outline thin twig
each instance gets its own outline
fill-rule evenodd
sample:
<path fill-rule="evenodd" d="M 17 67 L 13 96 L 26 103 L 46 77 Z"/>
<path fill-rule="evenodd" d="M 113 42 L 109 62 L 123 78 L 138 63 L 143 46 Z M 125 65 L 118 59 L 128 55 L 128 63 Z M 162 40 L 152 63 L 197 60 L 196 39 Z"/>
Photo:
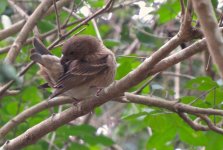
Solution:
<path fill-rule="evenodd" d="M 213 90 L 216 89 L 216 86 L 212 88 L 207 91 L 206 91 L 199 96 L 195 99 L 189 103 L 187 104 L 190 105 L 191 105 L 204 96 L 209 93 Z"/>
<path fill-rule="evenodd" d="M 133 93 L 137 94 L 140 94 L 144 88 L 150 84 L 160 73 L 161 72 L 157 73 L 154 75 L 147 81 L 138 89 Z"/>
<path fill-rule="evenodd" d="M 61 37 L 62 35 L 60 25 L 59 16 L 56 4 L 56 0 L 53 0 L 54 9 L 56 14 L 56 19 L 58 32 L 58 36 Z"/>

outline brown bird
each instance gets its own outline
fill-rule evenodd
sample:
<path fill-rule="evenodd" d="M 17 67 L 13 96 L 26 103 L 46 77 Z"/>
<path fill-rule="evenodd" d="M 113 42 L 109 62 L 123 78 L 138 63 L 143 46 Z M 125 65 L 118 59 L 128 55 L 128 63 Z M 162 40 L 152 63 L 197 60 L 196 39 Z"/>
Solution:
<path fill-rule="evenodd" d="M 51 98 L 62 94 L 70 96 L 79 100 L 95 95 L 102 88 L 107 86 L 113 82 L 116 70 L 116 63 L 114 54 L 110 50 L 105 47 L 101 41 L 94 37 L 90 36 L 74 36 L 66 41 L 63 46 L 62 53 L 63 55 L 61 59 L 60 58 L 61 65 L 58 65 L 59 71 L 55 71 L 54 73 L 51 73 L 51 69 L 47 67 L 42 63 L 42 66 L 44 66 L 48 72 L 46 73 L 51 75 L 50 79 L 50 83 L 53 83 L 53 88 L 55 89 L 54 93 L 50 96 Z M 48 58 L 51 58 L 56 56 L 54 56 L 47 54 Z M 58 64 L 58 59 L 53 61 Z M 61 68 L 63 69 L 64 73 L 61 74 Z M 62 75 L 58 78 L 58 74 Z M 49 63 L 53 65 L 53 62 Z M 40 58 L 43 60 L 45 58 Z M 47 81 L 49 84 L 49 79 Z M 53 82 L 56 81 L 56 83 Z"/>

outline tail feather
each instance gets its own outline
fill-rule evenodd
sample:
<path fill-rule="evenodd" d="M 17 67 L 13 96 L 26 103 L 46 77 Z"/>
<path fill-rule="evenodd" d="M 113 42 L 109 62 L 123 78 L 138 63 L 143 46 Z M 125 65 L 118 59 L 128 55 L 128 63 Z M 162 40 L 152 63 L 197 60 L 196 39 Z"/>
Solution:
<path fill-rule="evenodd" d="M 35 51 L 40 54 L 43 55 L 52 55 L 49 51 L 39 39 L 35 38 L 34 37 L 33 44 L 34 48 L 35 46 Z"/>

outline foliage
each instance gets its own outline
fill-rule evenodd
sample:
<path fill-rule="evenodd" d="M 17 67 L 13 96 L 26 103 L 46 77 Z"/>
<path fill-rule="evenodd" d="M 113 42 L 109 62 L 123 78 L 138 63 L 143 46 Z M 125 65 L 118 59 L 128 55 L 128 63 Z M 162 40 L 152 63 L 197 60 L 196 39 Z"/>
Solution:
<path fill-rule="evenodd" d="M 223 136 L 211 131 L 195 131 L 182 120 L 178 115 L 163 109 L 133 104 L 127 104 L 117 107 L 118 104 L 110 103 L 94 110 L 92 121 L 90 124 L 67 124 L 55 131 L 56 137 L 53 144 L 57 147 L 61 149 L 68 143 L 68 149 L 88 150 L 105 149 L 114 145 L 119 145 L 125 149 L 135 150 L 139 149 L 158 150 L 189 149 L 187 150 L 198 149 L 204 146 L 206 150 L 218 150 L 223 149 Z M 165 25 L 170 24 L 175 29 L 179 29 L 179 19 L 176 19 L 180 12 L 180 4 L 178 0 L 171 0 L 158 4 L 148 0 L 145 4 L 153 9 L 153 10 L 140 19 L 133 19 L 133 16 L 139 14 L 139 7 L 134 7 L 138 4 L 134 3 L 112 12 L 112 19 L 109 18 L 111 14 L 105 14 L 96 19 L 97 25 L 105 45 L 114 51 L 116 55 L 118 68 L 115 79 L 119 80 L 140 65 L 141 62 L 164 44 L 169 37 L 168 30 Z M 48 97 L 52 91 L 51 89 L 41 90 L 36 87 L 45 82 L 37 74 L 38 66 L 33 66 L 23 77 L 19 78 L 15 75 L 29 62 L 29 51 L 32 46 L 28 45 L 23 47 L 20 54 L 17 59 L 15 67 L 0 63 L 0 83 L 2 84 L 12 79 L 19 81 L 11 87 L 22 91 L 14 96 L 6 96 L 1 99 L 0 112 L 0 126 L 2 126 L 16 115 L 20 113 L 24 110 L 39 103 Z M 191 71 L 190 75 L 198 77 L 191 80 L 185 79 L 181 79 L 181 95 L 180 102 L 187 104 L 192 103 L 193 106 L 205 108 L 217 108 L 222 109 L 223 93 L 222 85 L 216 80 L 204 75 L 200 66 L 202 62 L 200 57 L 192 60 L 187 60 L 181 63 L 182 73 L 188 74 L 188 65 Z M 149 94 L 158 96 L 169 99 L 173 99 L 174 92 L 173 78 L 160 75 L 142 90 L 141 94 L 145 95 Z M 26 131 L 26 130 L 52 115 L 52 112 L 58 112 L 59 108 L 52 109 L 43 111 L 30 118 L 11 131 L 6 137 L 2 143 L 7 139 L 11 139 Z M 37 25 L 41 33 L 45 33 L 55 28 L 56 21 L 54 12 L 52 14 L 42 19 Z M 35 144 L 25 148 L 27 150 L 33 150 L 48 149 L 50 140 L 54 133 L 50 133 Z M 106 2 L 102 0 L 88 0 L 86 3 L 91 7 L 92 11 L 102 7 Z M 136 52 L 126 57 L 122 56 L 136 38 L 139 42 Z M 86 29 L 81 34 L 97 36 L 93 23 L 89 22 Z M 7 14 L 7 11 L 11 9 L 5 0 L 0 2 L 0 14 Z M 0 46 L 4 47 L 11 44 L 11 40 L 15 40 L 16 34 L 10 39 L 6 39 L 0 42 Z M 60 22 L 64 22 L 69 14 L 61 10 L 60 15 Z M 52 36 L 43 40 L 46 46 L 50 45 L 55 37 Z M 24 6 L 33 11 L 36 7 L 36 2 L 32 4 L 28 3 Z M 52 53 L 58 56 L 61 55 L 61 47 L 53 49 Z M 106 125 L 106 129 L 107 135 L 98 134 L 99 129 L 103 129 L 103 125 Z M 147 81 L 143 81 L 140 85 L 130 89 L 131 93 L 143 85 Z M 86 4 L 79 0 L 73 1 L 79 5 L 79 8 Z M 153 16 L 152 21 L 145 20 L 146 16 Z M 66 31 L 70 31 L 75 25 L 66 28 Z M 1 61 L 5 57 L 5 53 L 0 55 Z M 72 16 L 70 22 L 77 20 Z M 118 0 L 117 5 L 125 2 Z M 190 66 L 191 61 L 198 62 Z M 112 108 L 119 110 L 110 112 Z M 167 71 L 174 71 L 173 67 Z M 217 1 L 213 1 L 215 7 Z M 63 110 L 69 106 L 65 105 Z M 84 16 L 78 12 L 78 15 Z"/>

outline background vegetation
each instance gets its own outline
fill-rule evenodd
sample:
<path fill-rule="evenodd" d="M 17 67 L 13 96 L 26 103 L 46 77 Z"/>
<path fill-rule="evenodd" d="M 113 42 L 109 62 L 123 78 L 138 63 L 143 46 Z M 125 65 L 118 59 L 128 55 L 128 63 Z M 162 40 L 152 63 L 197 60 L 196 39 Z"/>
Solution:
<path fill-rule="evenodd" d="M 162 107 L 149 107 L 145 105 L 136 104 L 132 102 L 122 103 L 115 101 L 110 101 L 101 106 L 96 108 L 84 116 L 76 119 L 41 138 L 37 143 L 24 148 L 27 150 L 53 149 L 58 150 L 72 150 L 76 149 L 81 150 L 113 149 L 134 150 L 142 149 L 171 150 L 175 149 L 202 150 L 218 150 L 223 149 L 223 140 L 222 131 L 216 131 L 209 127 L 206 131 L 197 131 L 190 126 L 177 112 L 171 111 Z M 177 34 L 184 22 L 182 12 L 182 1 L 176 0 L 144 0 L 117 0 L 109 11 L 101 13 L 82 27 L 85 28 L 80 34 L 92 35 L 102 39 L 105 45 L 115 53 L 117 61 L 117 69 L 116 80 L 119 80 L 138 67 L 144 60 L 150 56 Z M 2 60 L 0 66 L 0 81 L 2 88 L 11 80 L 15 81 L 8 91 L 0 94 L 0 127 L 2 127 L 8 122 L 13 122 L 12 118 L 20 114 L 25 110 L 37 105 L 46 100 L 51 93 L 51 89 L 41 90 L 37 87 L 45 82 L 37 73 L 39 69 L 37 65 L 33 65 L 24 75 L 18 77 L 17 74 L 27 66 L 30 62 L 30 49 L 33 48 L 31 42 L 22 43 L 21 49 L 18 56 L 13 64 L 3 63 L 11 46 L 18 36 L 23 25 L 41 2 L 37 0 L 1 0 L 0 5 L 1 24 L 0 25 L 0 59 Z M 201 52 L 178 63 L 161 72 L 149 77 L 136 86 L 129 89 L 128 92 L 134 92 L 141 95 L 153 96 L 157 96 L 168 101 L 172 101 L 177 100 L 181 103 L 201 108 L 205 108 L 222 109 L 223 92 L 222 85 L 222 80 L 219 74 L 217 67 L 212 61 L 206 47 L 202 47 Z M 95 12 L 106 5 L 106 1 L 100 0 L 70 0 L 62 5 L 58 10 L 59 21 L 61 26 L 66 22 L 71 23 L 76 21 L 80 22 L 90 14 Z M 7 141 L 13 139 L 44 120 L 53 116 L 54 113 L 59 113 L 73 105 L 65 104 L 63 105 L 43 109 L 37 113 L 32 115 L 19 124 L 15 126 L 3 136 L 1 134 L 1 146 Z M 58 38 L 56 13 L 53 11 L 37 22 L 37 27 L 44 43 L 48 47 Z M 185 49 L 192 44 L 203 37 L 193 35 L 190 39 L 184 41 L 174 48 L 170 56 Z M 2 36 L 7 27 L 20 22 L 21 27 L 17 32 L 13 32 L 6 37 Z M 221 4 L 214 0 L 212 0 L 212 5 L 214 9 L 220 25 L 221 25 Z M 222 124 L 222 116 L 211 115 L 209 118 L 217 127 L 221 128 Z M 192 16 L 191 26 L 200 30 L 200 24 L 195 13 L 193 11 Z M 202 125 L 206 125 L 205 121 L 195 115 L 188 114 L 188 117 L 197 123 Z M 72 30 L 77 24 L 65 25 L 60 32 L 64 34 Z M 57 46 L 52 49 L 52 53 L 58 56 L 61 56 L 61 46 Z M 22 14 L 16 7 L 21 8 L 27 15 Z M 30 32 L 29 38 L 33 37 L 34 33 Z M 53 31 L 52 33 L 46 35 L 49 31 Z M 76 30 L 72 35 L 78 32 Z"/>

